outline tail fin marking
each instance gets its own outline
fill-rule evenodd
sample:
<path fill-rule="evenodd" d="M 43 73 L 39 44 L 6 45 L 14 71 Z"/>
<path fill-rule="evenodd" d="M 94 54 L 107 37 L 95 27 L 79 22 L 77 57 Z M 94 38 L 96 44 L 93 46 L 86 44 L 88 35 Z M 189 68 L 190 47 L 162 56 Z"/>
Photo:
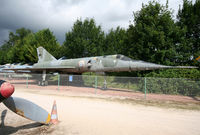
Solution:
<path fill-rule="evenodd" d="M 38 59 L 38 63 L 47 61 L 51 61 L 58 60 L 48 52 L 42 47 L 38 47 L 37 50 Z"/>

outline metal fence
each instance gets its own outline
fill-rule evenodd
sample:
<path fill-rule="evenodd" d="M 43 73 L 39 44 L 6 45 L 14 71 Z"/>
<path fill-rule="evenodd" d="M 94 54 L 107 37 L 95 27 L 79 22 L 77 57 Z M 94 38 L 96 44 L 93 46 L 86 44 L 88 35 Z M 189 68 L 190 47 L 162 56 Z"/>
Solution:
<path fill-rule="evenodd" d="M 152 78 L 130 77 L 125 77 L 107 76 L 81 75 L 52 74 L 47 74 L 46 79 L 47 83 L 46 81 L 45 85 L 48 85 L 48 90 L 49 89 L 61 90 L 65 90 L 70 87 L 82 88 L 86 88 L 91 90 L 91 92 L 97 93 L 103 91 L 108 91 L 106 90 L 115 91 L 130 92 L 137 93 L 142 93 L 145 98 L 147 94 L 151 93 L 162 94 L 176 95 L 195 96 L 200 96 L 200 80 L 198 79 L 171 78 Z M 47 88 L 46 86 L 41 86 L 42 76 L 41 74 L 23 74 L 5 73 L 1 73 L 0 75 L 0 79 L 8 81 L 15 85 L 15 87 L 33 88 L 38 88 L 43 89 Z M 84 90 L 79 88 L 79 92 L 80 91 L 84 92 Z"/>

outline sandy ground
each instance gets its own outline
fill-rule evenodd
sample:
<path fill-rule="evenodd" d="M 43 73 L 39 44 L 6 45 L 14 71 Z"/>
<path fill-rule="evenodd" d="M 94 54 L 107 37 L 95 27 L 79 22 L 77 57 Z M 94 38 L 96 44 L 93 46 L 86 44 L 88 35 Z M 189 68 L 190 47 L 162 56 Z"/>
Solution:
<path fill-rule="evenodd" d="M 51 112 L 52 105 L 54 100 L 56 100 L 58 112 L 58 117 L 60 121 L 58 125 L 52 126 L 47 126 L 27 120 L 13 113 L 9 110 L 2 104 L 0 104 L 0 111 L 1 119 L 0 134 L 4 135 L 9 134 L 19 135 L 24 134 L 32 135 L 39 134 L 43 135 L 47 134 L 70 135 L 135 135 L 193 135 L 199 135 L 200 133 L 199 123 L 200 119 L 200 111 L 182 109 L 154 107 L 150 106 L 146 106 L 138 104 L 132 104 L 128 102 L 124 102 L 108 100 L 109 97 L 101 97 L 92 95 L 84 96 L 75 96 L 65 92 L 58 92 L 50 90 L 41 91 L 34 89 L 17 89 L 13 95 L 13 96 L 18 97 L 22 97 L 31 101 L 39 105 L 44 108 L 49 112 Z"/>

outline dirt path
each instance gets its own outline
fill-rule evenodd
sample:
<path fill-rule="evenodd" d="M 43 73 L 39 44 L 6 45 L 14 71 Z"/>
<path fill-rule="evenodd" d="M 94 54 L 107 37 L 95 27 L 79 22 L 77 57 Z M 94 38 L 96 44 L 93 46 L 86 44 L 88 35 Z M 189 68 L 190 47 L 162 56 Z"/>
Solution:
<path fill-rule="evenodd" d="M 27 120 L 16 115 L 10 111 L 2 104 L 0 104 L 0 114 L 2 119 L 3 110 L 5 117 L 4 125 L 1 125 L 0 129 L 0 133 L 17 135 L 26 134 L 32 135 L 35 134 L 49 134 L 56 135 L 54 134 L 73 135 L 134 135 L 132 134 L 141 135 L 175 135 L 179 134 L 184 135 L 199 135 L 200 131 L 199 125 L 200 117 L 200 111 L 185 110 L 177 109 L 168 109 L 156 107 L 150 107 L 137 104 L 122 103 L 120 102 L 96 98 L 75 97 L 62 93 L 58 95 L 54 95 L 55 92 L 48 90 L 44 92 L 39 91 L 35 90 L 28 92 L 24 90 L 19 90 L 17 88 L 13 96 L 22 97 L 31 101 L 41 106 L 50 112 L 54 99 L 57 103 L 58 113 L 59 120 L 62 121 L 56 126 L 41 126 L 37 123 Z"/>

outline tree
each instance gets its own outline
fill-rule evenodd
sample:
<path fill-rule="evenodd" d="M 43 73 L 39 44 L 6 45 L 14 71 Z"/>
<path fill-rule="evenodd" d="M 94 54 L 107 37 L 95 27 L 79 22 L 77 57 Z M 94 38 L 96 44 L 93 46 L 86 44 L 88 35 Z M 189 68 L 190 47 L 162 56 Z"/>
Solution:
<path fill-rule="evenodd" d="M 193 5 L 192 1 L 187 0 L 183 0 L 183 5 L 182 10 L 180 7 L 179 9 L 177 17 L 178 20 L 177 25 L 185 29 L 186 30 L 186 34 L 184 36 L 184 43 L 179 46 L 182 48 L 183 48 L 185 53 L 182 55 L 186 54 L 188 55 L 183 56 L 187 61 L 185 62 L 189 62 L 191 63 L 190 59 L 193 57 L 195 58 L 199 56 L 200 54 L 200 0 L 196 0 L 194 4 Z"/>
<path fill-rule="evenodd" d="M 101 55 L 103 54 L 103 50 L 102 48 L 105 37 L 104 38 L 104 33 L 101 29 L 101 26 L 96 26 L 95 20 L 93 19 L 86 19 L 82 22 L 81 18 L 80 20 L 77 20 L 74 24 L 72 30 L 66 33 L 66 37 L 62 48 L 64 54 L 69 58 L 74 58 L 90 56 L 94 56 Z"/>
<path fill-rule="evenodd" d="M 126 34 L 126 30 L 123 29 L 119 27 L 118 26 L 115 30 L 113 29 L 112 28 L 106 36 L 105 42 L 104 45 L 104 51 L 106 55 L 117 54 L 124 54 L 125 56 L 126 52 L 124 50 L 124 49 L 126 46 L 126 39 L 127 35 Z"/>
<path fill-rule="evenodd" d="M 26 41 L 25 39 L 26 44 L 26 48 L 25 49 L 26 53 L 26 57 L 28 57 L 30 61 L 30 62 L 34 63 L 38 61 L 36 48 L 38 48 L 40 46 L 44 47 L 45 49 L 55 57 L 58 58 L 62 56 L 61 52 L 60 54 L 61 49 L 60 51 L 61 46 L 60 45 L 57 41 L 55 36 L 53 34 L 49 29 L 45 29 L 41 30 L 37 32 L 33 35 L 31 35 L 27 36 Z"/>
<path fill-rule="evenodd" d="M 3 64 L 5 64 L 9 62 L 9 60 L 7 56 L 7 54 L 9 50 L 12 46 L 7 42 L 5 42 L 0 48 L 0 65 Z"/>
<path fill-rule="evenodd" d="M 10 32 L 9 36 L 9 40 L 7 41 L 7 45 L 10 46 L 9 51 L 8 51 L 6 56 L 9 63 L 26 63 L 24 62 L 28 61 L 25 56 L 24 44 L 24 40 L 26 37 L 27 36 L 32 33 L 32 31 L 28 29 L 22 28 L 21 29 L 17 29 L 15 34 L 11 32 Z"/>
<path fill-rule="evenodd" d="M 168 3 L 164 6 L 155 1 L 151 1 L 146 5 L 142 5 L 142 9 L 140 11 L 136 12 L 133 13 L 134 19 L 134 24 L 130 24 L 130 25 L 127 32 L 128 34 L 128 41 L 127 41 L 129 46 L 127 49 L 128 55 L 133 58 L 153 62 L 160 64 L 172 65 L 176 64 L 176 45 L 180 43 L 181 37 L 181 36 L 184 31 L 177 26 L 175 24 L 173 19 L 172 18 L 172 13 L 168 8 Z"/>
<path fill-rule="evenodd" d="M 5 43 L 0 49 L 0 57 L 1 55 L 0 62 L 1 64 L 10 63 L 36 63 L 38 59 L 37 57 L 37 53 L 36 48 L 40 46 L 42 46 L 48 50 L 51 54 L 58 58 L 59 57 L 63 54 L 60 53 L 60 46 L 52 32 L 48 29 L 46 29 L 36 32 L 38 33 L 33 33 L 31 30 L 23 28 L 16 30 L 16 33 L 10 32 L 9 36 L 9 40 L 5 42 Z"/>

